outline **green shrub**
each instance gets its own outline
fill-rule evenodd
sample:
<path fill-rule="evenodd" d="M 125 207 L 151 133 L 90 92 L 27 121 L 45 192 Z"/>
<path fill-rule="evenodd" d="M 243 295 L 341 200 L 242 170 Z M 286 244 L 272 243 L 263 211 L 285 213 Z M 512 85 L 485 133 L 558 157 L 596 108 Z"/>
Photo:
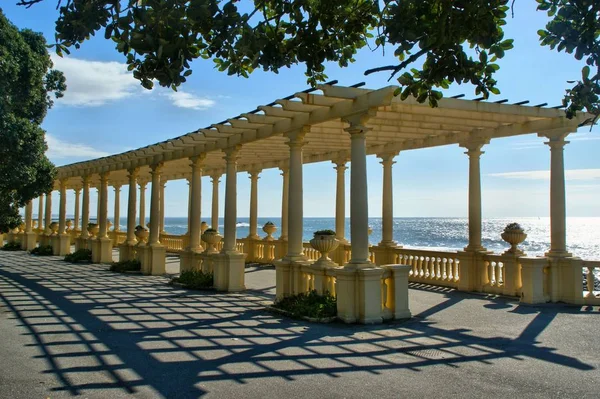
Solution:
<path fill-rule="evenodd" d="M 37 247 L 30 251 L 31 255 L 42 256 L 52 256 L 53 254 L 53 250 L 51 245 L 43 245 L 45 246 L 41 246 Z"/>
<path fill-rule="evenodd" d="M 67 254 L 64 259 L 66 262 L 77 263 L 87 263 L 91 262 L 92 257 L 92 253 L 91 250 L 87 249 L 79 249 L 73 253 Z"/>
<path fill-rule="evenodd" d="M 316 290 L 313 291 L 285 297 L 275 303 L 273 307 L 289 312 L 294 317 L 326 318 L 331 317 L 335 317 L 337 314 L 337 302 L 335 297 L 328 292 L 326 292 L 322 295 L 317 294 Z"/>
<path fill-rule="evenodd" d="M 141 263 L 139 260 L 133 259 L 135 260 L 129 260 L 117 262 L 113 262 L 109 270 L 115 272 L 122 273 L 132 271 L 141 271 Z"/>
<path fill-rule="evenodd" d="M 335 231 L 327 229 L 328 230 L 320 230 L 313 232 L 314 236 L 321 235 L 330 235 L 334 236 L 336 235 Z"/>
<path fill-rule="evenodd" d="M 208 288 L 212 287 L 214 282 L 214 278 L 212 273 L 205 273 L 200 270 L 192 270 L 190 271 L 185 271 L 181 272 L 180 276 L 176 277 L 171 280 L 172 283 L 179 283 L 193 289 L 201 289 Z"/>
<path fill-rule="evenodd" d="M 5 251 L 17 251 L 22 249 L 21 246 L 21 244 L 17 242 L 10 242 L 6 244 L 1 248 L 1 249 Z"/>

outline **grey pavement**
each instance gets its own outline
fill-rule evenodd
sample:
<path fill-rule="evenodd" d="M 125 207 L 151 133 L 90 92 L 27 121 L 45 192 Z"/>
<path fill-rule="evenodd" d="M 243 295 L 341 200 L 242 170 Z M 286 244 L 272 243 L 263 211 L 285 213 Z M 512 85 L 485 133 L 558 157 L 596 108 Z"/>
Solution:
<path fill-rule="evenodd" d="M 598 307 L 543 306 L 530 308 L 508 299 L 474 295 L 421 285 L 410 286 L 412 320 L 373 326 L 304 323 L 269 313 L 263 307 L 273 299 L 275 280 L 273 267 L 247 267 L 246 274 L 248 292 L 233 294 L 182 290 L 168 286 L 166 277 L 113 274 L 106 265 L 71 265 L 55 257 L 36 258 L 23 252 L 0 252 L 0 398 L 57 398 L 77 396 L 88 398 L 116 398 L 132 396 L 146 398 L 242 397 L 247 398 L 328 398 L 481 397 L 596 398 L 600 396 L 600 312 Z M 177 272 L 178 259 L 170 256 L 168 272 Z"/>

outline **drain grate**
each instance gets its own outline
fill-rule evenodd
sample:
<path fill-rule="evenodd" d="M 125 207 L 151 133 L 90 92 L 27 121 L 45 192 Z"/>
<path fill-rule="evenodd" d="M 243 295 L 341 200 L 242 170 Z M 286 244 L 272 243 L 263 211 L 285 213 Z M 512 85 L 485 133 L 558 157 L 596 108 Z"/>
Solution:
<path fill-rule="evenodd" d="M 428 349 L 406 348 L 400 348 L 397 352 L 403 353 L 407 355 L 421 358 L 433 360 L 447 359 L 455 357 L 451 354 L 435 349 Z"/>

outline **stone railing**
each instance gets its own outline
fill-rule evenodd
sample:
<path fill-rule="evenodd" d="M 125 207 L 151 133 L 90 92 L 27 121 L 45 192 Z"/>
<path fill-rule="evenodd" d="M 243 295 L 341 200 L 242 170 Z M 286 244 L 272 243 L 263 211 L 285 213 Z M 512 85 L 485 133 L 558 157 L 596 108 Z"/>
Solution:
<path fill-rule="evenodd" d="M 178 253 L 182 251 L 189 246 L 189 235 L 180 235 L 164 234 L 160 234 L 160 241 L 162 245 L 166 247 L 167 252 Z"/>
<path fill-rule="evenodd" d="M 391 248 L 393 254 L 392 263 L 397 264 L 409 265 L 411 268 L 408 279 L 412 282 L 418 282 L 454 288 L 458 288 L 460 262 L 456 252 L 452 252 L 430 251 L 417 249 Z"/>
<path fill-rule="evenodd" d="M 583 261 L 581 264 L 583 277 L 582 281 L 583 291 L 583 299 L 586 304 L 600 304 L 600 276 L 600 261 Z"/>

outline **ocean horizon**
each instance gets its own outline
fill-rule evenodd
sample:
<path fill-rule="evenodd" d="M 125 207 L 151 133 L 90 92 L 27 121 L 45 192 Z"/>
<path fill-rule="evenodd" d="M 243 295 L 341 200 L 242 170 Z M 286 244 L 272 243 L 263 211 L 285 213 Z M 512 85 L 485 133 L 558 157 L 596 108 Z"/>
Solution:
<path fill-rule="evenodd" d="M 468 244 L 468 219 L 459 217 L 395 217 L 393 223 L 393 232 L 394 240 L 404 247 L 445 251 L 462 250 Z M 550 247 L 550 217 L 515 217 L 511 218 L 485 218 L 482 222 L 482 245 L 494 253 L 501 253 L 510 247 L 500 236 L 507 223 L 518 222 L 529 236 L 520 247 L 530 256 L 542 256 Z M 588 260 L 600 260 L 600 217 L 567 217 L 567 249 L 575 256 Z M 311 239 L 314 231 L 324 229 L 335 229 L 335 217 L 305 217 L 303 238 L 306 242 Z M 165 217 L 165 231 L 171 234 L 180 235 L 187 233 L 187 217 Z M 369 238 L 370 243 L 374 245 L 381 241 L 381 218 L 369 218 L 369 224 L 373 231 Z M 258 217 L 258 234 L 262 237 L 266 236 L 261 227 L 268 221 L 273 222 L 279 230 L 273 235 L 276 239 L 280 235 L 281 217 Z M 249 217 L 238 217 L 237 222 L 237 238 L 243 238 L 249 234 Z M 346 238 L 350 240 L 350 219 L 346 217 Z M 120 218 L 121 230 L 126 230 L 126 218 Z M 222 232 L 224 219 L 220 217 L 218 229 Z M 201 219 L 210 224 L 210 217 Z"/>

